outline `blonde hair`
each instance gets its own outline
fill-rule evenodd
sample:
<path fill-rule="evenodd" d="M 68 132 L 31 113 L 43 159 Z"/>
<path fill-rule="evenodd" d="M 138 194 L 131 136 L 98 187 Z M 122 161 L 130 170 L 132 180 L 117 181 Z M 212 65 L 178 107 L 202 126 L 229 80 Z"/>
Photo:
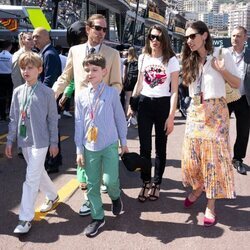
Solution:
<path fill-rule="evenodd" d="M 18 35 L 19 45 L 21 49 L 22 47 L 23 49 L 24 45 L 23 41 L 26 36 L 31 36 L 32 38 L 32 33 L 30 32 L 22 32 Z"/>
<path fill-rule="evenodd" d="M 28 52 L 24 52 L 24 53 L 20 55 L 18 62 L 20 68 L 22 69 L 26 67 L 26 66 L 30 64 L 38 68 L 42 67 L 43 62 L 40 56 L 36 53 L 30 51 Z"/>

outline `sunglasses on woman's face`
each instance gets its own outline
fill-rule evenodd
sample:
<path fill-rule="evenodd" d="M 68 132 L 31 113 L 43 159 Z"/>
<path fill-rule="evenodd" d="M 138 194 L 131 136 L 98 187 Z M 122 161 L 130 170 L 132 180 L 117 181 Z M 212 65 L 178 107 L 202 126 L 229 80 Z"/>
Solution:
<path fill-rule="evenodd" d="M 194 33 L 184 37 L 186 38 L 184 39 L 188 40 L 190 38 L 192 40 L 194 40 L 196 37 L 198 33 L 199 35 L 198 31 L 197 33 Z"/>
<path fill-rule="evenodd" d="M 102 29 L 105 34 L 107 30 L 107 27 L 103 27 L 98 25 L 94 25 L 90 28 L 97 30 L 95 31 L 101 31 Z"/>
<path fill-rule="evenodd" d="M 161 41 L 161 36 L 157 35 L 149 34 L 149 38 L 148 36 L 149 40 L 154 41 L 156 38 L 157 41 Z"/>

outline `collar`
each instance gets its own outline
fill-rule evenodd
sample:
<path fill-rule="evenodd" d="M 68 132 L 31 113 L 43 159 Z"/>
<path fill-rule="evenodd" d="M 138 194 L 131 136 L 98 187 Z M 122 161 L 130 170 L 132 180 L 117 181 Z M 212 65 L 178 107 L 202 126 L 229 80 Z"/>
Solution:
<path fill-rule="evenodd" d="M 88 83 L 88 91 L 91 93 L 99 92 L 101 90 L 104 83 L 105 82 L 100 82 L 102 83 L 99 83 L 96 90 L 93 88 L 91 83 Z"/>
<path fill-rule="evenodd" d="M 244 47 L 242 51 L 239 53 L 234 50 L 233 47 L 230 47 L 231 54 L 235 56 L 236 57 L 243 56 L 245 53 L 246 48 Z"/>
<path fill-rule="evenodd" d="M 98 45 L 94 47 L 89 44 L 89 42 L 87 42 L 87 46 L 88 52 L 91 48 L 95 48 L 96 53 L 98 53 L 101 47 L 101 44 L 98 44 Z"/>
<path fill-rule="evenodd" d="M 43 52 L 52 44 L 50 43 L 46 45 L 45 46 L 45 47 L 39 51 L 39 54 L 43 54 Z"/>

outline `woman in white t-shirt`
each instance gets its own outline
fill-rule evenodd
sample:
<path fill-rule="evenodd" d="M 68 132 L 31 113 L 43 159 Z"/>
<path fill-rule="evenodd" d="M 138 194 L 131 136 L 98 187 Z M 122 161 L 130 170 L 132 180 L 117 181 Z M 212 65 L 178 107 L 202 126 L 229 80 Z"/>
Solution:
<path fill-rule="evenodd" d="M 212 226 L 216 224 L 215 203 L 215 199 L 227 198 L 231 199 L 235 198 L 233 169 L 230 152 L 229 129 L 229 115 L 227 105 L 225 98 L 226 93 L 225 88 L 225 80 L 234 88 L 238 88 L 240 83 L 236 66 L 229 52 L 225 50 L 220 54 L 221 49 L 212 47 L 212 40 L 207 27 L 202 21 L 197 21 L 189 24 L 186 30 L 186 39 L 183 50 L 182 61 L 183 83 L 189 86 L 189 92 L 192 99 L 187 118 L 183 147 L 182 160 L 183 185 L 187 186 L 191 186 L 193 190 L 185 200 L 184 205 L 187 208 L 194 204 L 198 198 L 204 191 L 208 200 L 204 218 L 204 226 Z"/>
<path fill-rule="evenodd" d="M 154 25 L 149 29 L 144 50 L 144 53 L 139 56 L 138 67 L 138 79 L 133 92 L 132 96 L 140 95 L 138 110 L 138 127 L 140 146 L 140 155 L 149 161 L 150 168 L 145 168 L 141 170 L 141 177 L 143 182 L 143 186 L 138 197 L 139 201 L 144 202 L 148 198 L 153 201 L 157 200 L 159 197 L 161 184 L 166 162 L 166 152 L 167 136 L 173 131 L 178 89 L 179 63 L 171 47 L 171 42 L 167 33 L 166 29 L 159 25 Z M 156 151 L 155 156 L 155 168 L 154 177 L 151 183 L 151 160 L 152 138 L 152 133 L 153 125 L 155 130 L 155 147 Z M 131 113 L 130 107 L 128 113 Z"/>

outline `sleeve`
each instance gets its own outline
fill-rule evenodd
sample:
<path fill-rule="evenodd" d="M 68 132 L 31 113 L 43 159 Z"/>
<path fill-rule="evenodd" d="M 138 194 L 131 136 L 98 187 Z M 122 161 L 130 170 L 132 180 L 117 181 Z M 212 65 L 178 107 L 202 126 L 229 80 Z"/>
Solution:
<path fill-rule="evenodd" d="M 117 92 L 114 92 L 113 96 L 113 100 L 112 104 L 114 113 L 114 118 L 115 120 L 118 133 L 118 138 L 119 136 L 120 143 L 122 146 L 126 146 L 127 144 L 127 124 L 125 114 L 121 104 L 119 96 Z"/>
<path fill-rule="evenodd" d="M 43 84 L 44 84 L 49 87 L 52 88 L 53 85 L 57 78 L 61 73 L 61 61 L 59 55 L 56 54 L 52 52 L 50 52 L 46 54 L 43 66 L 44 66 L 44 77 Z"/>
<path fill-rule="evenodd" d="M 47 119 L 48 123 L 50 146 L 58 146 L 58 114 L 56 101 L 54 96 L 54 92 L 50 89 L 48 97 L 48 115 Z"/>
<path fill-rule="evenodd" d="M 75 89 L 75 87 L 74 80 L 71 80 L 69 85 L 65 88 L 64 93 L 68 98 L 71 98 L 73 93 Z"/>
<path fill-rule="evenodd" d="M 110 78 L 109 85 L 116 88 L 118 91 L 120 93 L 122 89 L 121 69 L 121 64 L 120 57 L 118 51 L 114 50 L 114 54 L 112 64 L 110 70 Z"/>
<path fill-rule="evenodd" d="M 10 121 L 8 127 L 7 144 L 8 145 L 12 145 L 16 140 L 18 128 L 19 120 L 19 116 L 20 110 L 18 98 L 18 92 L 16 88 L 13 93 L 10 110 L 9 117 Z"/>
<path fill-rule="evenodd" d="M 180 71 L 180 67 L 178 59 L 174 56 L 175 57 L 170 58 L 169 63 L 169 69 L 170 73 L 178 71 Z"/>
<path fill-rule="evenodd" d="M 240 73 L 237 68 L 237 67 L 229 50 L 227 49 L 223 49 L 222 52 L 224 59 L 225 64 L 225 68 L 233 75 L 238 77 L 241 78 Z"/>
<path fill-rule="evenodd" d="M 68 86 L 70 82 L 73 78 L 73 61 L 72 48 L 71 48 L 68 55 L 66 65 L 63 72 L 62 73 L 58 78 L 54 84 L 52 88 L 57 95 L 61 94 L 65 90 L 66 86 Z"/>
<path fill-rule="evenodd" d="M 75 106 L 75 136 L 74 136 L 76 147 L 76 153 L 79 154 L 83 154 L 84 151 L 83 144 L 84 124 L 83 121 L 83 109 L 82 107 L 80 97 L 81 99 L 81 95 L 79 95 L 76 97 Z"/>

